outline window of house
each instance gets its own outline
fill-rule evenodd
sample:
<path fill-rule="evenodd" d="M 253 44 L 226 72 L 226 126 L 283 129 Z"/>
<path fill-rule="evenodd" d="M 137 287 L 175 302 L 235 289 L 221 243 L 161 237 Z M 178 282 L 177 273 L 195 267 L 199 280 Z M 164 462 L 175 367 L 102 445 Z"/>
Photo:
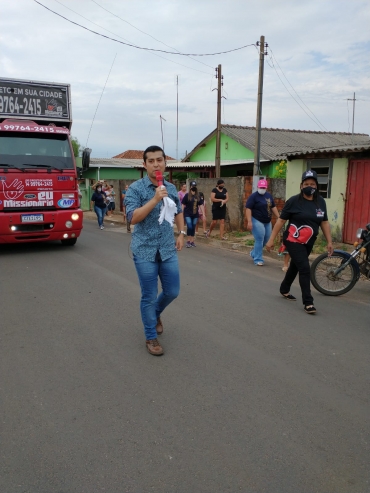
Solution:
<path fill-rule="evenodd" d="M 307 160 L 307 170 L 311 169 L 317 173 L 318 179 L 319 191 L 322 197 L 326 198 L 330 198 L 331 194 L 332 173 L 333 163 L 333 159 L 315 159 L 311 160 Z"/>

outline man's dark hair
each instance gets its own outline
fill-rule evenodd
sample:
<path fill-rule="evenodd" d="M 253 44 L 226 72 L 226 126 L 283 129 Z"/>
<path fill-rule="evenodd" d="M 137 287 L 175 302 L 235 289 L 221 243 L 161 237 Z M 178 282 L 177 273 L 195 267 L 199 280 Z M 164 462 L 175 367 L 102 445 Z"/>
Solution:
<path fill-rule="evenodd" d="M 166 159 L 165 153 L 164 152 L 162 148 L 158 146 L 152 145 L 154 146 L 150 146 L 144 151 L 143 156 L 143 161 L 146 162 L 147 154 L 147 153 L 152 152 L 161 151 L 164 159 Z"/>

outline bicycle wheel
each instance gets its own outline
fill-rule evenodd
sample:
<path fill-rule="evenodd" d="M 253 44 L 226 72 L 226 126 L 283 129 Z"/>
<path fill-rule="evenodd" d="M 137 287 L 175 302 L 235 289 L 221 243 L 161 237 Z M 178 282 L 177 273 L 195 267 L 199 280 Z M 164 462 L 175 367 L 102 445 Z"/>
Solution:
<path fill-rule="evenodd" d="M 358 280 L 357 274 L 352 264 L 350 263 L 341 271 L 336 276 L 334 273 L 337 268 L 347 261 L 347 257 L 340 253 L 335 253 L 329 258 L 326 252 L 315 259 L 311 266 L 311 282 L 316 289 L 323 294 L 331 296 L 336 296 L 344 294 L 351 290 Z"/>

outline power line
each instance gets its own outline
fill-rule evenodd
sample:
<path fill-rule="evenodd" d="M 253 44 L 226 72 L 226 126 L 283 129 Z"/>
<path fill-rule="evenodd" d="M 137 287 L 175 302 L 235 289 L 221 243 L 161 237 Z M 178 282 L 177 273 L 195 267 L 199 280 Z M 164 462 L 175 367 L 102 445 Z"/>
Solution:
<path fill-rule="evenodd" d="M 129 25 L 140 32 L 150 37 L 151 38 L 167 47 L 172 49 L 179 53 L 181 53 L 177 49 L 171 46 L 170 46 L 146 32 L 138 28 L 131 23 L 122 18 L 116 14 L 110 11 L 104 7 L 94 0 L 90 0 L 97 5 L 102 9 Z M 206 66 L 213 69 L 213 67 L 199 60 L 193 59 L 193 60 Z M 190 56 L 188 57 L 192 59 Z"/>
<path fill-rule="evenodd" d="M 330 132 L 325 128 L 314 114 L 303 101 L 293 87 L 285 75 L 272 51 L 271 47 L 270 46 L 270 50 L 273 56 L 274 60 L 270 56 L 270 59 L 273 65 L 273 67 L 280 80 L 288 92 L 295 101 L 312 121 L 321 128 L 320 127 L 320 126 L 324 129 L 326 133 L 330 134 Z M 298 97 L 314 117 L 316 121 L 311 118 L 311 117 L 294 97 L 284 83 L 278 73 L 274 64 L 274 61 L 275 60 L 285 78 L 294 91 L 297 95 Z M 331 135 L 327 135 L 333 142 L 342 143 L 340 140 L 335 137 Z"/>
<path fill-rule="evenodd" d="M 117 56 L 117 53 L 116 53 L 109 72 L 104 86 L 97 105 L 92 121 L 88 135 L 85 148 L 87 146 L 92 128 L 97 112 L 103 95 L 105 89 L 108 82 L 109 77 L 113 67 L 115 60 Z"/>
<path fill-rule="evenodd" d="M 77 15 L 81 17 L 89 22 L 110 33 L 128 42 L 130 42 L 126 39 L 111 31 L 92 21 L 86 17 L 80 14 L 72 9 L 68 7 L 58 0 L 53 0 L 56 2 Z M 211 75 L 207 72 L 203 71 L 187 66 L 164 57 L 155 53 L 150 53 L 153 55 L 167 61 L 192 70 L 209 75 Z"/>
<path fill-rule="evenodd" d="M 143 47 L 129 43 L 126 43 L 102 34 L 92 30 L 80 24 L 75 22 L 60 14 L 47 7 L 37 0 L 33 1 L 38 4 L 47 10 L 69 22 L 77 26 L 94 34 L 99 36 L 124 45 L 134 48 L 147 51 L 159 52 L 168 54 L 184 56 L 197 56 L 201 57 L 206 56 L 212 56 L 231 53 L 232 52 L 239 51 L 250 46 L 254 46 L 254 44 L 250 44 L 229 50 L 219 52 L 211 53 L 205 53 L 199 54 L 189 53 L 173 52 L 151 48 Z"/>
<path fill-rule="evenodd" d="M 310 109 L 303 101 L 285 75 L 278 62 L 270 46 L 270 50 L 273 56 L 273 59 L 270 55 L 270 59 L 272 63 L 272 67 L 273 67 L 280 80 L 288 92 L 291 96 L 306 114 L 319 128 L 324 129 L 327 133 L 328 131 L 325 127 Z M 314 120 L 307 112 L 295 98 L 291 93 L 287 87 L 282 80 L 274 64 L 274 59 L 284 77 L 302 103 L 308 110 L 313 116 L 316 119 Z"/>

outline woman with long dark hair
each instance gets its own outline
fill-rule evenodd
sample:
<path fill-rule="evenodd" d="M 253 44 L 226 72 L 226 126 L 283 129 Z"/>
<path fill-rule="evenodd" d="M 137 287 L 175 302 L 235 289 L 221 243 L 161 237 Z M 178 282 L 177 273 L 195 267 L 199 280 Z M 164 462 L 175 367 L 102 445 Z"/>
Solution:
<path fill-rule="evenodd" d="M 228 193 L 225 187 L 225 183 L 223 179 L 219 179 L 217 182 L 217 186 L 211 191 L 212 213 L 212 221 L 209 229 L 206 234 L 207 237 L 209 237 L 217 223 L 218 219 L 220 222 L 220 237 L 222 241 L 227 239 L 224 235 L 225 222 L 226 212 L 226 204 L 229 200 Z"/>
<path fill-rule="evenodd" d="M 319 195 L 317 175 L 315 171 L 309 170 L 303 173 L 300 188 L 300 194 L 291 197 L 286 203 L 266 245 L 266 249 L 270 252 L 274 245 L 274 240 L 286 221 L 289 220 L 289 224 L 283 236 L 283 242 L 291 258 L 290 265 L 280 287 L 280 292 L 284 298 L 290 301 L 297 300 L 290 292 L 291 286 L 298 273 L 302 295 L 302 299 L 305 312 L 309 314 L 315 314 L 316 310 L 314 306 L 310 286 L 310 266 L 308 258 L 311 252 L 320 228 L 321 228 L 327 242 L 327 251 L 330 256 L 333 252 L 333 248 L 325 200 Z"/>
<path fill-rule="evenodd" d="M 196 247 L 194 240 L 195 232 L 196 225 L 199 217 L 198 207 L 204 203 L 204 200 L 200 198 L 198 193 L 196 180 L 190 183 L 190 192 L 185 194 L 183 198 L 182 202 L 184 217 L 187 227 L 187 235 L 188 239 L 186 244 L 186 248 Z"/>

